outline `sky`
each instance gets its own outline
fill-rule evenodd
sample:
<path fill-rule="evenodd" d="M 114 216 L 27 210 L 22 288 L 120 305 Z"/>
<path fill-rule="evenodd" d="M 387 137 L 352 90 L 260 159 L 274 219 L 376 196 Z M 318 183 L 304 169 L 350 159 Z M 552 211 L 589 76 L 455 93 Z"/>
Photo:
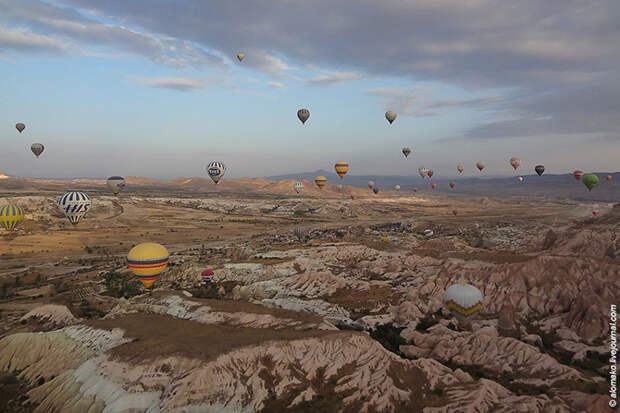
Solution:
<path fill-rule="evenodd" d="M 548 172 L 620 171 L 620 1 L 525 0 L 514 2 L 499 0 L 233 0 L 45 0 L 0 0 L 0 172 L 10 175 L 53 178 L 124 176 L 145 176 L 160 179 L 206 175 L 205 165 L 213 160 L 226 163 L 228 178 L 266 176 L 333 168 L 335 161 L 349 161 L 351 174 L 415 175 L 422 165 L 443 177 L 456 176 L 456 164 L 465 164 L 465 176 L 476 176 L 475 162 L 484 161 L 488 175 L 514 175 L 508 158 L 521 157 L 521 173 L 531 174 L 536 164 L 544 164 Z M 36 141 L 45 145 L 45 152 L 37 160 L 28 148 Z M 295 114 L 302 108 L 310 110 L 310 119 L 303 126 Z M 383 115 L 391 109 L 399 114 L 391 126 Z M 20 135 L 13 125 L 23 121 L 27 129 Z M 413 150 L 406 160 L 400 151 L 405 145 Z M 239 51 L 247 55 L 241 63 L 234 57 Z"/>

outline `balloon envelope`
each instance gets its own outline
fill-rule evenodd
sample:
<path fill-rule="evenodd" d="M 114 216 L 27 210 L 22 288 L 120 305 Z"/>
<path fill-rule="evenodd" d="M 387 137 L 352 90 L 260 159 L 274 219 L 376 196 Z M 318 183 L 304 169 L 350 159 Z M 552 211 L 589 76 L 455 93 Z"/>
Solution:
<path fill-rule="evenodd" d="M 544 173 L 545 169 L 544 165 L 538 165 L 534 167 L 536 168 L 535 169 L 536 173 L 540 176 Z"/>
<path fill-rule="evenodd" d="M 303 189 L 303 183 L 300 181 L 296 181 L 293 185 L 293 189 L 298 193 L 300 193 Z"/>
<path fill-rule="evenodd" d="M 456 182 L 450 182 L 449 184 L 450 188 L 454 188 L 456 184 L 454 183 Z"/>
<path fill-rule="evenodd" d="M 244 59 L 245 55 L 244 53 L 237 53 L 236 58 L 237 56 L 237 58 L 240 62 Z"/>
<path fill-rule="evenodd" d="M 512 167 L 516 170 L 519 166 L 521 161 L 520 162 L 520 158 L 515 157 L 511 157 L 513 158 L 510 158 L 510 163 Z"/>
<path fill-rule="evenodd" d="M 371 190 L 375 185 L 375 182 L 373 181 L 368 181 L 368 186 Z"/>
<path fill-rule="evenodd" d="M 429 170 L 425 173 L 427 174 L 430 179 L 434 174 L 433 170 Z"/>
<path fill-rule="evenodd" d="M 435 189 L 436 188 L 436 184 L 434 183 L 431 184 L 432 189 Z"/>
<path fill-rule="evenodd" d="M 400 185 L 395 185 L 395 190 L 398 191 L 401 189 Z"/>
<path fill-rule="evenodd" d="M 164 271 L 168 264 L 169 258 L 169 254 L 166 248 L 158 243 L 146 242 L 138 245 L 131 249 L 127 256 L 127 264 L 133 274 L 137 276 L 146 288 L 150 288 L 153 283 L 159 278 L 160 274 Z"/>
<path fill-rule="evenodd" d="M 349 165 L 348 163 L 343 161 L 340 161 L 336 163 L 334 167 L 336 172 L 341 179 L 343 179 L 349 169 Z"/>
<path fill-rule="evenodd" d="M 405 147 L 402 149 L 402 153 L 403 153 L 405 157 L 408 157 L 411 152 L 411 149 L 409 147 Z"/>
<path fill-rule="evenodd" d="M 607 175 L 606 178 L 606 180 L 610 181 L 611 179 L 612 181 L 612 175 Z"/>
<path fill-rule="evenodd" d="M 38 158 L 44 150 L 44 145 L 39 143 L 33 143 L 31 146 L 31 150 L 36 157 Z"/>
<path fill-rule="evenodd" d="M 23 220 L 24 214 L 22 208 L 16 205 L 6 205 L 0 207 L 0 223 L 7 231 L 12 232 L 19 222 Z"/>
<path fill-rule="evenodd" d="M 116 195 L 118 194 L 124 189 L 125 185 L 125 180 L 123 177 L 117 176 L 112 176 L 107 179 L 106 184 L 108 188 L 112 193 Z"/>
<path fill-rule="evenodd" d="M 326 177 L 322 176 L 317 176 L 314 181 L 317 186 L 321 189 L 326 185 L 327 179 Z"/>
<path fill-rule="evenodd" d="M 214 182 L 216 185 L 224 175 L 226 171 L 226 167 L 223 162 L 221 162 L 215 161 L 208 164 L 206 168 L 208 174 Z"/>
<path fill-rule="evenodd" d="M 21 133 L 25 128 L 25 124 L 20 122 L 15 125 L 16 129 Z"/>
<path fill-rule="evenodd" d="M 581 180 L 584 174 L 584 172 L 580 170 L 575 170 L 573 173 L 574 178 L 577 180 Z"/>
<path fill-rule="evenodd" d="M 373 187 L 373 191 L 375 195 L 376 194 L 379 192 L 379 188 L 375 187 Z"/>
<path fill-rule="evenodd" d="M 453 315 L 462 323 L 467 324 L 476 314 L 482 310 L 482 305 L 483 297 L 481 292 L 474 286 L 467 284 L 456 284 L 447 288 L 444 297 L 444 302 Z"/>
<path fill-rule="evenodd" d="M 524 180 L 525 179 L 521 176 L 518 178 L 519 182 L 523 182 Z"/>
<path fill-rule="evenodd" d="M 306 121 L 307 121 L 310 115 L 310 112 L 306 109 L 300 109 L 299 111 L 298 109 L 297 115 L 299 119 L 304 125 Z"/>
<path fill-rule="evenodd" d="M 599 180 L 598 176 L 594 174 L 587 174 L 582 177 L 582 181 L 583 183 L 588 189 L 590 191 L 598 184 Z"/>
<path fill-rule="evenodd" d="M 58 207 L 65 215 L 73 225 L 76 225 L 88 211 L 91 205 L 91 198 L 85 193 L 76 191 L 72 191 L 66 193 L 58 199 Z"/>
<path fill-rule="evenodd" d="M 485 168 L 485 164 L 482 162 L 480 161 L 476 163 L 476 167 L 481 171 Z"/>
<path fill-rule="evenodd" d="M 397 113 L 396 112 L 392 110 L 388 110 L 385 114 L 385 117 L 391 125 L 396 118 L 397 116 Z"/>
<path fill-rule="evenodd" d="M 464 166 L 462 165 L 458 165 L 457 167 L 457 171 L 460 173 L 462 173 L 464 170 Z"/>

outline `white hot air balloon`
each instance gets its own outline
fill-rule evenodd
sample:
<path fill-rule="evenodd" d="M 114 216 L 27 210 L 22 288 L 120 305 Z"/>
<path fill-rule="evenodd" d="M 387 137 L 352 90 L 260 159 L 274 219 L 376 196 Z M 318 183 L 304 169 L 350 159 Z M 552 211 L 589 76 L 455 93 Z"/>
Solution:
<path fill-rule="evenodd" d="M 373 189 L 375 185 L 375 182 L 373 181 L 368 181 L 368 185 L 369 189 Z"/>
<path fill-rule="evenodd" d="M 448 287 L 444 296 L 444 302 L 447 307 L 462 325 L 466 326 L 476 314 L 482 310 L 482 306 L 483 296 L 479 289 L 472 285 L 463 283 L 459 283 Z"/>
<path fill-rule="evenodd" d="M 226 171 L 226 166 L 221 162 L 215 161 L 210 163 L 209 163 L 206 168 L 208 174 L 214 182 L 216 184 L 218 183 L 225 173 Z"/>
<path fill-rule="evenodd" d="M 388 110 L 385 114 L 385 117 L 391 125 L 396 118 L 397 116 L 397 113 L 396 112 L 392 110 Z"/>
<path fill-rule="evenodd" d="M 73 192 L 68 192 L 59 198 L 58 203 L 58 208 L 62 211 L 72 224 L 76 225 L 88 211 L 91 205 L 91 198 L 86 194 L 82 192 L 72 191 Z"/>
<path fill-rule="evenodd" d="M 395 185 L 395 189 L 396 191 L 400 191 L 401 188 L 400 185 Z"/>
<path fill-rule="evenodd" d="M 303 186 L 303 182 L 299 181 L 297 181 L 293 184 L 293 188 L 298 194 L 303 190 L 304 184 Z"/>

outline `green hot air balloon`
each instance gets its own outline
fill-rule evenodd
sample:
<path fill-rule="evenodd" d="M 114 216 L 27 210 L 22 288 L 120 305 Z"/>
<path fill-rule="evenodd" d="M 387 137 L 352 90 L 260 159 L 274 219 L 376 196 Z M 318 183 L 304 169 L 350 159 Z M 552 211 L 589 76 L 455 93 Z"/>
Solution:
<path fill-rule="evenodd" d="M 598 184 L 599 180 L 598 176 L 594 174 L 587 174 L 582 177 L 582 181 L 584 184 L 588 189 L 590 191 Z"/>

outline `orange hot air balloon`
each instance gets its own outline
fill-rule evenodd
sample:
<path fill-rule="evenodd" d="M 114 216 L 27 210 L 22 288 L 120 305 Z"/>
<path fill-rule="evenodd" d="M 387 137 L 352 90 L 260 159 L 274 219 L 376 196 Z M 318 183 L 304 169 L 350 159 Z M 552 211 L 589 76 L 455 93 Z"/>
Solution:
<path fill-rule="evenodd" d="M 612 180 L 612 175 L 607 175 L 606 178 L 607 182 L 608 181 Z"/>
<path fill-rule="evenodd" d="M 449 185 L 451 189 L 452 187 L 452 190 L 455 186 L 455 182 L 450 182 Z"/>
<path fill-rule="evenodd" d="M 436 184 L 434 183 L 431 184 L 432 189 L 435 189 L 436 188 Z"/>
<path fill-rule="evenodd" d="M 581 180 L 584 174 L 584 172 L 580 170 L 575 170 L 573 174 L 573 175 L 576 180 Z"/>
<path fill-rule="evenodd" d="M 346 162 L 340 161 L 335 164 L 335 170 L 341 179 L 343 179 L 349 169 L 349 164 Z"/>

